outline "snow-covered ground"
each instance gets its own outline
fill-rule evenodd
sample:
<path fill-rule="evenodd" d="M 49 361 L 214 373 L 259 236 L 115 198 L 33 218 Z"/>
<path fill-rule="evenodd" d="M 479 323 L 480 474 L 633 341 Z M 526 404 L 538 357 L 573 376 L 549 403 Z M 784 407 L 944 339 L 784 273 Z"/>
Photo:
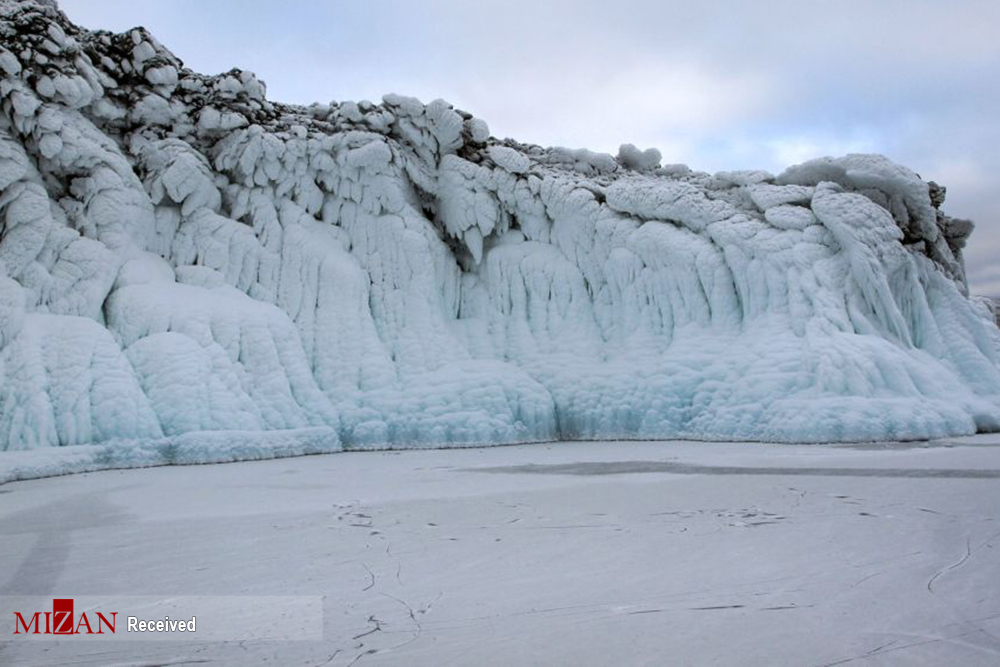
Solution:
<path fill-rule="evenodd" d="M 267 659 L 281 665 L 612 665 L 997 665 L 1000 656 L 1000 436 L 981 436 L 909 445 L 821 446 L 671 442 L 573 443 L 443 451 L 365 452 L 218 465 L 99 472 L 0 485 L 0 595 L 153 595 L 325 595 L 323 642 L 230 642 L 22 641 L 8 636 L 0 648 L 1 664 L 258 664 Z"/>

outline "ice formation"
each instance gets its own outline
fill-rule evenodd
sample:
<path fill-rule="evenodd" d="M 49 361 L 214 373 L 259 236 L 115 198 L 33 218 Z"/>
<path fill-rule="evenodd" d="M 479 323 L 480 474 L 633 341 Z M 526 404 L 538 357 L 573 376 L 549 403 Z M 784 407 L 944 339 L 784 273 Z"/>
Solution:
<path fill-rule="evenodd" d="M 104 443 L 116 453 L 171 447 L 189 461 L 261 456 L 262 441 L 294 452 L 520 442 L 575 438 L 669 438 L 828 441 L 928 438 L 1000 428 L 1000 334 L 985 301 L 968 297 L 961 253 L 973 225 L 942 213 L 944 189 L 877 154 L 816 159 L 774 175 L 761 171 L 708 174 L 661 162 L 660 152 L 623 145 L 617 156 L 494 139 L 484 122 L 443 102 L 388 95 L 383 100 L 292 106 L 267 101 L 263 83 L 244 70 L 209 77 L 192 72 L 141 27 L 121 34 L 78 29 L 50 1 L 0 1 L 0 450 Z"/>

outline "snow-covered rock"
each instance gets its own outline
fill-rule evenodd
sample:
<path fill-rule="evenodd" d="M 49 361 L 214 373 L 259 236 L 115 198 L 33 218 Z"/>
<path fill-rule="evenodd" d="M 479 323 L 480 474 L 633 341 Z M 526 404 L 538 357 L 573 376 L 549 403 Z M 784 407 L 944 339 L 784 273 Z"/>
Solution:
<path fill-rule="evenodd" d="M 583 149 L 547 148 L 491 138 L 486 123 L 438 99 L 428 104 L 403 96 L 300 107 L 269 102 L 262 82 L 240 69 L 209 77 L 192 72 L 142 28 L 117 35 L 78 29 L 50 1 L 0 0 L 0 450 L 112 442 L 117 462 L 131 446 L 143 461 L 153 446 L 174 448 L 155 460 L 221 460 L 281 451 L 505 443 L 566 438 L 676 438 L 814 441 L 925 438 L 1000 428 L 1000 334 L 985 303 L 968 298 L 961 255 L 973 226 L 941 211 L 945 189 L 878 155 L 814 159 L 775 176 L 765 171 L 696 172 L 683 165 L 661 165 L 660 151 L 624 144 L 616 157 Z"/>

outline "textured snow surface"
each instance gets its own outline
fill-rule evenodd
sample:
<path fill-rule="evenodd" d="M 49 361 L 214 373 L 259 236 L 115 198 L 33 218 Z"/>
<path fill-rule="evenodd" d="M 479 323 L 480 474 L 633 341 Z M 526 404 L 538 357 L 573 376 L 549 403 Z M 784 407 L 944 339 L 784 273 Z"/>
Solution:
<path fill-rule="evenodd" d="M 105 472 L 0 485 L 0 617 L 25 609 L 28 595 L 44 610 L 53 597 L 75 595 L 77 607 L 119 609 L 119 621 L 138 611 L 134 595 L 149 601 L 147 617 L 178 617 L 198 614 L 198 632 L 181 640 L 167 635 L 141 642 L 122 630 L 109 641 L 6 636 L 2 645 L 4 667 L 185 665 L 374 667 L 440 665 L 569 665 L 573 666 L 646 665 L 745 667 L 997 667 L 1000 653 L 1000 526 L 1000 436 L 982 434 L 915 445 L 808 445 L 684 442 L 586 442 L 439 451 L 369 452 L 234 464 Z M 277 622 L 276 596 L 322 596 L 323 616 L 302 614 L 295 620 L 310 629 L 322 623 L 322 639 L 274 642 L 248 627 L 254 618 Z M 212 595 L 240 601 L 240 612 L 210 624 Z M 97 445 L 12 453 L 37 455 Z"/>
<path fill-rule="evenodd" d="M 877 154 L 817 159 L 773 175 L 759 170 L 708 174 L 661 162 L 660 152 L 624 144 L 616 157 L 580 149 L 546 148 L 491 138 L 486 123 L 448 105 L 389 94 L 378 104 L 365 101 L 293 106 L 268 102 L 263 83 L 239 69 L 211 77 L 193 73 L 142 28 L 117 35 L 78 29 L 49 2 L 0 1 L 0 450 L 108 443 L 120 465 L 131 442 L 139 465 L 149 462 L 143 443 L 180 443 L 184 462 L 267 455 L 259 433 L 275 432 L 274 455 L 313 444 L 286 444 L 287 433 L 319 433 L 323 450 L 507 443 L 576 438 L 695 438 L 817 442 L 953 436 L 1000 428 L 1000 335 L 987 302 L 968 297 L 961 254 L 973 224 L 943 214 L 944 189 Z"/>

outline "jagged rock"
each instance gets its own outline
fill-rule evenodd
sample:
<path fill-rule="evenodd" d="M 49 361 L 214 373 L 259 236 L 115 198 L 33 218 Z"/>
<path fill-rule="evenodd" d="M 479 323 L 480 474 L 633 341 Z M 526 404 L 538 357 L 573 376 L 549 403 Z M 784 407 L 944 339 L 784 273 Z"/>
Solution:
<path fill-rule="evenodd" d="M 426 105 L 411 97 L 297 106 L 267 101 L 263 82 L 241 69 L 210 77 L 193 72 L 141 27 L 119 34 L 79 29 L 49 1 L 0 0 L 0 450 L 123 439 L 157 442 L 200 433 L 299 429 L 322 449 L 502 443 L 567 438 L 688 438 L 810 441 L 926 438 L 1000 427 L 1000 335 L 986 307 L 967 298 L 962 253 L 973 224 L 943 214 L 944 189 L 879 155 L 815 159 L 774 175 L 761 171 L 701 173 L 625 143 L 617 155 L 495 140 L 483 121 L 438 99 Z M 241 457 L 238 437 L 205 437 L 211 461 Z"/>

